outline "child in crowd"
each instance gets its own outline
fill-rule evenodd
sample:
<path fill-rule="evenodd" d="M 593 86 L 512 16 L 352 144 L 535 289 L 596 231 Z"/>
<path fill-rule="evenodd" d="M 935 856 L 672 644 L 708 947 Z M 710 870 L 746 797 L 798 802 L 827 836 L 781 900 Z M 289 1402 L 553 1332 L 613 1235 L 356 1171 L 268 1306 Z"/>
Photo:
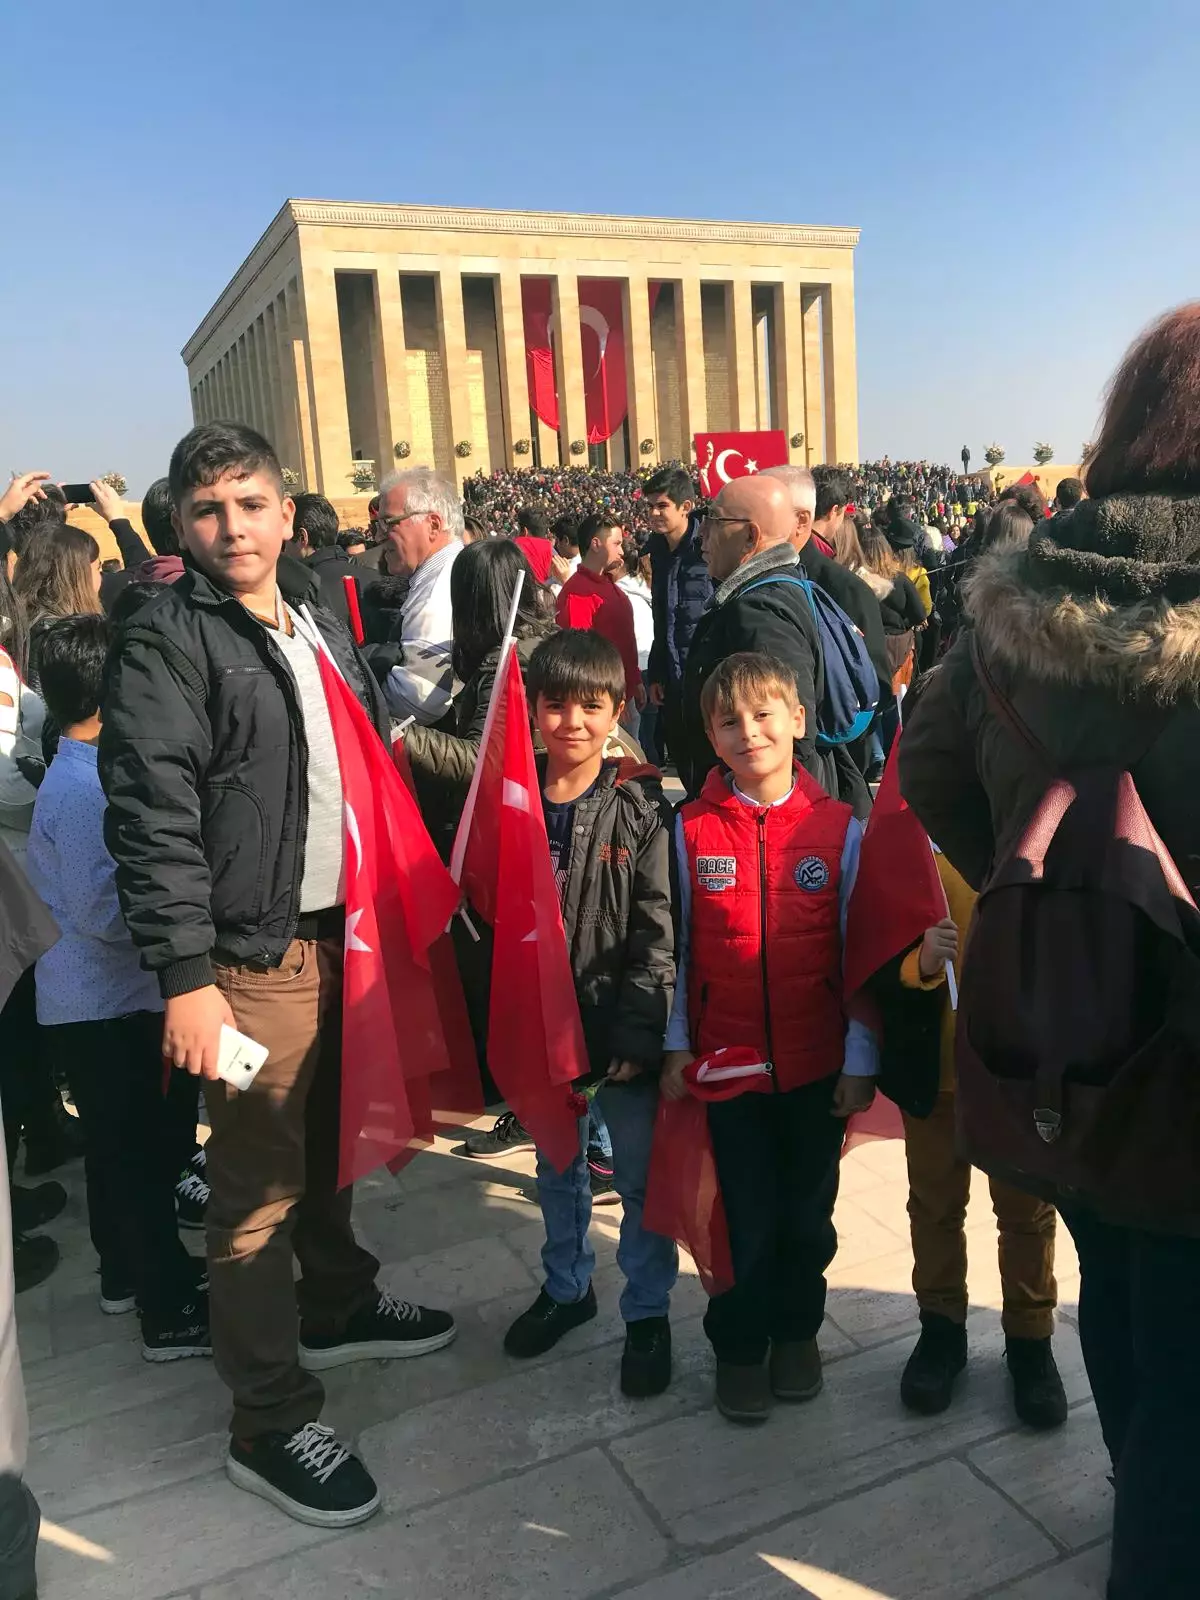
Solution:
<path fill-rule="evenodd" d="M 824 1318 L 827 1268 L 837 1249 L 833 1220 L 845 1117 L 873 1100 L 877 1053 L 869 1030 L 844 1016 L 841 974 L 845 917 L 857 870 L 862 831 L 849 806 L 831 798 L 793 759 L 793 741 L 804 736 L 805 718 L 790 670 L 764 655 L 738 652 L 721 663 L 702 689 L 702 714 L 720 765 L 710 772 L 699 799 L 683 807 L 676 821 L 681 923 L 678 979 L 667 1038 L 662 1091 L 676 1099 L 684 1093 L 683 1068 L 695 1058 L 726 1046 L 759 1049 L 774 1074 L 776 1093 L 742 1095 L 707 1107 L 712 1144 L 728 1225 L 735 1286 L 711 1299 L 704 1324 L 716 1357 L 716 1405 L 723 1415 L 736 1422 L 761 1422 L 775 1399 L 803 1401 L 819 1393 L 823 1375 L 816 1337 Z"/>
<path fill-rule="evenodd" d="M 964 1226 L 972 1169 L 955 1151 L 955 1014 L 947 991 L 946 960 L 957 962 L 977 897 L 940 851 L 935 857 L 951 915 L 926 931 L 922 941 L 877 973 L 870 986 L 883 1014 L 884 1067 L 890 1078 L 914 1087 L 914 1110 L 932 1108 L 928 1115 L 915 1115 L 903 1104 L 909 1183 L 909 1213 L 914 1261 L 913 1283 L 923 1329 L 902 1376 L 901 1396 L 906 1407 L 924 1414 L 942 1413 L 950 1404 L 955 1381 L 967 1361 L 967 1242 Z M 1051 1347 L 1057 1292 L 1054 1274 L 1055 1208 L 992 1177 L 989 1185 L 998 1227 L 1006 1359 L 1013 1382 L 1015 1412 L 1028 1425 L 1042 1429 L 1060 1426 L 1067 1418 L 1067 1400 Z"/>
<path fill-rule="evenodd" d="M 101 690 L 111 630 L 103 617 L 85 614 L 48 622 L 40 646 L 40 679 L 47 710 L 62 730 L 57 752 L 36 797 L 27 858 L 29 878 L 57 921 L 63 936 L 36 963 L 37 1013 L 54 1065 L 67 1077 L 82 1126 L 90 1234 L 101 1263 L 100 1309 L 111 1314 L 140 1311 L 144 1359 L 157 1362 L 211 1354 L 206 1293 L 199 1287 L 204 1270 L 184 1250 L 177 1231 L 174 1186 L 195 1140 L 198 1082 L 173 1072 L 165 1095 L 161 1046 L 163 1004 L 155 978 L 143 969 L 118 905 L 114 863 L 104 843 L 105 799 L 97 772 Z"/>
<path fill-rule="evenodd" d="M 627 1278 L 620 1309 L 628 1329 L 621 1367 L 622 1391 L 637 1398 L 661 1393 L 671 1380 L 669 1296 L 678 1272 L 674 1241 L 646 1232 L 641 1219 L 658 1097 L 657 1079 L 674 978 L 669 816 L 657 770 L 603 754 L 625 704 L 626 671 L 618 648 L 594 631 L 566 630 L 541 643 L 531 658 L 527 676 L 529 700 L 547 754 L 540 761 L 545 819 L 593 1082 L 612 1145 L 613 1183 L 624 1205 L 618 1260 Z M 512 1356 L 531 1357 L 551 1348 L 565 1333 L 597 1315 L 591 1279 L 596 1257 L 587 1237 L 592 1203 L 586 1154 L 588 1118 L 580 1119 L 580 1155 L 561 1176 L 539 1152 L 536 1181 L 547 1235 L 542 1257 L 547 1281 L 534 1304 L 509 1327 L 504 1346 Z"/>

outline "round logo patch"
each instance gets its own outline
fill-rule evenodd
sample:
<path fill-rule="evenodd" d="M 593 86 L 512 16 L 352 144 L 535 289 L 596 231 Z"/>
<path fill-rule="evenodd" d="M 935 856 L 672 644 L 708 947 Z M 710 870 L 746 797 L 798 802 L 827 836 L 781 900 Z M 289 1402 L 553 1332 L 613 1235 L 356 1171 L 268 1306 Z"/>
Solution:
<path fill-rule="evenodd" d="M 818 892 L 827 886 L 830 875 L 828 866 L 820 856 L 809 856 L 800 861 L 794 869 L 794 881 L 799 888 L 807 892 Z"/>

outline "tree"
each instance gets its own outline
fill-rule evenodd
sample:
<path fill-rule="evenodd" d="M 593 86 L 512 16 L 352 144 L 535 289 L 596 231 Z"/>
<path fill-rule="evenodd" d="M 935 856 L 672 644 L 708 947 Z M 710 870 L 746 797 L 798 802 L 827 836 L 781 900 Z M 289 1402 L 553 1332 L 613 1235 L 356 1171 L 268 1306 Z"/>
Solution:
<path fill-rule="evenodd" d="M 1091 441 L 1086 441 L 1081 447 L 1080 462 L 1086 462 L 1092 453 L 1094 448 L 1094 443 Z"/>
<path fill-rule="evenodd" d="M 1005 450 L 996 443 L 991 443 L 984 452 L 985 459 L 989 466 L 996 467 L 1005 460 Z"/>
<path fill-rule="evenodd" d="M 1035 463 L 1040 466 L 1044 466 L 1052 460 L 1054 455 L 1054 447 L 1047 442 L 1038 442 L 1034 444 L 1033 455 Z"/>

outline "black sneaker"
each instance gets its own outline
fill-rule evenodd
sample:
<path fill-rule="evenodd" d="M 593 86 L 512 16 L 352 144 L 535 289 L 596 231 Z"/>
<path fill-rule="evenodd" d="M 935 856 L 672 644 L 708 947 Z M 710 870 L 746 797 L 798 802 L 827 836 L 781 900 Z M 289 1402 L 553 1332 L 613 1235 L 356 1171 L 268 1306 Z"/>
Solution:
<path fill-rule="evenodd" d="M 56 1268 L 61 1257 L 55 1240 L 43 1235 L 26 1236 L 19 1233 L 13 1233 L 13 1265 L 15 1290 L 18 1294 L 34 1287 L 47 1279 Z"/>
<path fill-rule="evenodd" d="M 335 1439 L 332 1428 L 311 1421 L 290 1436 L 281 1432 L 267 1433 L 247 1442 L 231 1439 L 226 1464 L 227 1477 L 237 1486 L 267 1500 L 300 1522 L 323 1528 L 344 1528 L 366 1521 L 380 1506 L 380 1494 L 374 1481 L 361 1462 Z"/>
<path fill-rule="evenodd" d="M 589 1163 L 589 1183 L 593 1205 L 604 1205 L 620 1203 L 620 1197 L 616 1190 L 613 1176 L 595 1168 Z"/>
<path fill-rule="evenodd" d="M 1064 1424 L 1068 1415 L 1068 1405 L 1064 1387 L 1053 1356 L 1051 1339 L 1022 1339 L 1007 1337 L 1005 1343 L 1006 1360 L 1013 1382 L 1014 1407 L 1019 1418 L 1029 1426 L 1039 1430 L 1053 1429 Z"/>
<path fill-rule="evenodd" d="M 669 1385 L 672 1368 L 672 1350 L 669 1320 L 664 1316 L 643 1319 L 627 1324 L 625 1344 L 621 1362 L 620 1379 L 622 1393 L 631 1398 L 646 1398 L 662 1393 Z"/>
<path fill-rule="evenodd" d="M 967 1363 L 967 1338 L 965 1325 L 935 1313 L 921 1312 L 922 1332 L 902 1375 L 901 1398 L 906 1407 L 921 1414 L 932 1415 L 945 1411 L 950 1404 L 956 1379 Z"/>
<path fill-rule="evenodd" d="M 524 1149 L 535 1148 L 534 1140 L 511 1112 L 504 1112 L 490 1130 L 475 1130 L 467 1135 L 462 1146 L 458 1147 L 458 1153 L 477 1158 L 501 1155 Z"/>
<path fill-rule="evenodd" d="M 450 1313 L 417 1306 L 397 1299 L 385 1290 L 379 1290 L 376 1302 L 355 1312 L 341 1332 L 323 1336 L 301 1326 L 299 1352 L 300 1365 L 307 1371 L 321 1371 L 358 1361 L 395 1359 L 420 1356 L 447 1346 L 456 1337 L 457 1327 Z"/>
<path fill-rule="evenodd" d="M 32 1232 L 58 1216 L 66 1206 L 67 1194 L 62 1185 L 53 1180 L 33 1188 L 11 1185 L 10 1193 L 13 1227 L 21 1232 Z"/>
<path fill-rule="evenodd" d="M 504 1336 L 504 1349 L 509 1355 L 523 1359 L 534 1357 L 551 1349 L 566 1333 L 597 1316 L 597 1303 L 593 1287 L 590 1283 L 584 1298 L 574 1303 L 561 1303 L 554 1300 L 543 1289 L 532 1306 L 515 1320 Z"/>
<path fill-rule="evenodd" d="M 146 1361 L 158 1363 L 193 1357 L 211 1357 L 212 1351 L 206 1298 L 202 1297 L 193 1303 L 181 1308 L 176 1317 L 154 1318 L 144 1313 L 141 1318 L 142 1332 L 142 1356 Z"/>
<path fill-rule="evenodd" d="M 99 1300 L 101 1311 L 108 1315 L 117 1315 L 126 1314 L 135 1310 L 137 1305 L 135 1292 L 132 1286 L 101 1273 L 101 1284 Z"/>
<path fill-rule="evenodd" d="M 204 1228 L 206 1210 L 211 1188 L 190 1163 L 175 1185 L 175 1197 L 178 1225 L 185 1230 L 200 1230 Z"/>

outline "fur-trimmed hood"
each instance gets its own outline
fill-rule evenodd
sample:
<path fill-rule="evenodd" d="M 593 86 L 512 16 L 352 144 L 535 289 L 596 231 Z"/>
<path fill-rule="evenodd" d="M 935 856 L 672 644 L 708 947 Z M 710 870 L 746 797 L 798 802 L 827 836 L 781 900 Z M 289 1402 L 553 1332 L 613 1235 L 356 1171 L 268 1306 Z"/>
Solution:
<path fill-rule="evenodd" d="M 965 610 L 986 653 L 1018 671 L 1052 683 L 1106 689 L 1122 699 L 1149 695 L 1166 704 L 1200 696 L 1200 598 L 1174 604 L 1163 595 L 1116 603 L 1093 591 L 1037 585 L 1031 574 L 1029 551 L 1009 548 L 989 552 L 978 559 L 963 584 Z"/>
<path fill-rule="evenodd" d="M 878 600 L 882 601 L 890 599 L 895 585 L 895 580 L 878 575 L 866 566 L 858 566 L 853 569 L 854 575 L 867 585 Z"/>

